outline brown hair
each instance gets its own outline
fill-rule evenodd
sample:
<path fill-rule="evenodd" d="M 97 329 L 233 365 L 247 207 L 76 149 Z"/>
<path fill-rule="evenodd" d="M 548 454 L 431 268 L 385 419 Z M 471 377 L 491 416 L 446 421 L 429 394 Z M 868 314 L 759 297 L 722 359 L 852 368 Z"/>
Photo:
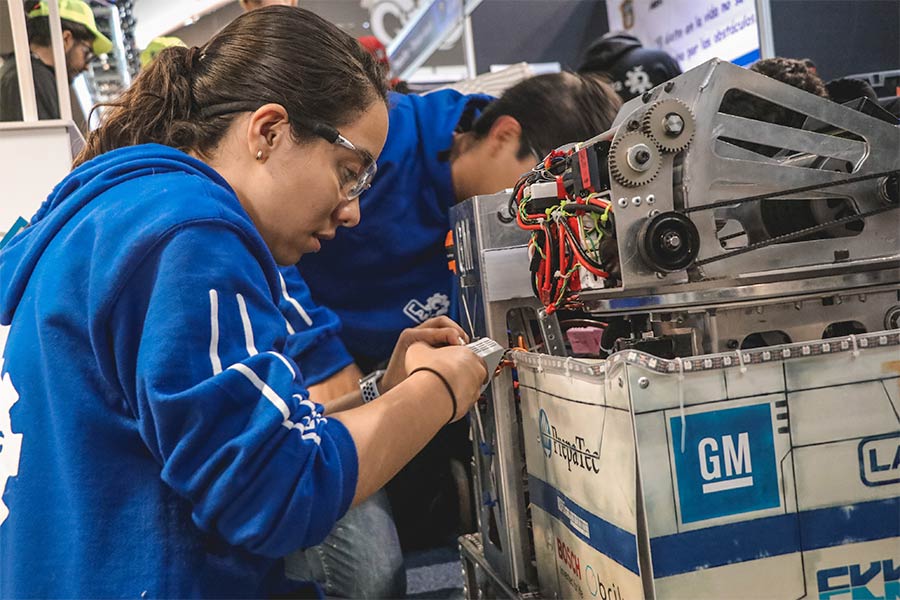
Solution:
<path fill-rule="evenodd" d="M 205 156 L 218 145 L 238 111 L 208 110 L 230 104 L 244 106 L 246 111 L 272 102 L 286 108 L 297 142 L 311 136 L 304 123 L 319 122 L 336 127 L 348 124 L 375 101 L 386 101 L 386 87 L 379 68 L 372 57 L 350 36 L 331 23 L 307 10 L 283 6 L 272 6 L 247 13 L 237 18 L 200 48 L 169 47 L 163 50 L 116 101 L 103 105 L 109 107 L 101 126 L 89 135 L 86 146 L 76 158 L 75 166 L 113 149 L 145 143 L 158 143 Z"/>

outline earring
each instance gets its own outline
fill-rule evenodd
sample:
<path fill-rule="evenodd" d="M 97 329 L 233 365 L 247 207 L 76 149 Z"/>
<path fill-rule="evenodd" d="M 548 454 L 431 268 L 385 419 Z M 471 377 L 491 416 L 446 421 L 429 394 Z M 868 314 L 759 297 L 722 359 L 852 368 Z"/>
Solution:
<path fill-rule="evenodd" d="M 255 158 L 258 161 L 262 160 L 263 154 L 262 150 L 260 148 L 257 153 Z"/>

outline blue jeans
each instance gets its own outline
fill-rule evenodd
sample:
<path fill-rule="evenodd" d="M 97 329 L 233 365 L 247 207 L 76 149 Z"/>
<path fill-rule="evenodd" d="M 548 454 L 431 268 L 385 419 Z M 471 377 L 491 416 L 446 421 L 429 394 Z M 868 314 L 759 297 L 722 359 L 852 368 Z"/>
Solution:
<path fill-rule="evenodd" d="M 316 581 L 323 587 L 327 596 L 356 599 L 385 598 L 403 598 L 406 592 L 406 576 L 398 537 L 386 493 L 381 489 L 363 503 L 350 509 L 320 545 L 293 553 L 285 558 L 285 567 L 287 578 L 297 580 Z"/>

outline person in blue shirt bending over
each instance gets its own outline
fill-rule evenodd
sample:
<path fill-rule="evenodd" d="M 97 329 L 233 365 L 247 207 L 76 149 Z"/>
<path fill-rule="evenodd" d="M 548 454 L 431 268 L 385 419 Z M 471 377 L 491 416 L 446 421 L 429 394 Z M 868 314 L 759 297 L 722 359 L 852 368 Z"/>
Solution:
<path fill-rule="evenodd" d="M 495 193 L 511 186 L 551 150 L 568 143 L 586 140 L 609 129 L 621 102 L 611 86 L 594 77 L 563 72 L 532 77 L 510 88 L 498 99 L 482 95 L 464 95 L 448 89 L 420 96 L 389 94 L 390 128 L 371 189 L 361 198 L 362 225 L 351 230 L 343 230 L 318 254 L 305 256 L 297 265 L 316 302 L 335 311 L 342 321 L 342 339 L 363 372 L 371 371 L 387 360 L 402 330 L 441 314 L 459 320 L 444 244 L 449 227 L 449 207 L 474 195 Z M 438 455 L 422 459 L 403 473 L 410 485 L 395 480 L 388 488 L 402 540 L 423 545 L 433 544 L 449 531 L 435 531 L 433 524 L 446 521 L 448 504 L 434 498 L 440 496 L 456 498 L 447 467 L 434 466 L 455 449 L 468 453 L 464 422 L 453 431 L 446 431 L 426 451 Z"/>
<path fill-rule="evenodd" d="M 358 43 L 333 25 L 303 9 L 274 6 L 241 16 L 200 48 L 166 48 L 112 107 L 77 159 L 74 170 L 53 191 L 25 229 L 0 252 L 0 324 L 8 325 L 0 370 L 0 597 L 100 598 L 267 597 L 297 593 L 297 585 L 286 580 L 282 556 L 321 542 L 344 513 L 384 485 L 444 424 L 460 419 L 474 402 L 486 374 L 483 362 L 458 342 L 466 333 L 444 316 L 400 334 L 377 400 L 340 411 L 311 401 L 288 341 L 297 330 L 278 265 L 289 265 L 359 219 L 357 196 L 366 188 L 387 133 L 387 112 L 382 74 Z"/>

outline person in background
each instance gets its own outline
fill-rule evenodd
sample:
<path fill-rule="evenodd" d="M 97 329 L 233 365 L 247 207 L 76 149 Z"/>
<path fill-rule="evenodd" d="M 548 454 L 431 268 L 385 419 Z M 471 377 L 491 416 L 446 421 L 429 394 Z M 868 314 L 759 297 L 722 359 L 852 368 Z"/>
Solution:
<path fill-rule="evenodd" d="M 751 70 L 815 95 L 828 98 L 828 94 L 824 83 L 814 68 L 810 68 L 804 60 L 781 57 L 773 57 L 759 60 L 750 66 Z"/>
<path fill-rule="evenodd" d="M 30 1 L 25 3 L 27 15 L 27 28 L 38 115 L 39 119 L 60 119 L 60 110 L 54 68 L 54 59 L 50 34 L 49 9 L 45 1 L 39 2 Z M 97 29 L 93 13 L 87 3 L 80 0 L 58 0 L 67 77 L 70 83 L 85 70 L 94 56 L 107 53 L 112 49 L 112 42 Z M 6 60 L 0 68 L 0 121 L 18 121 L 23 119 L 16 60 Z"/>
<path fill-rule="evenodd" d="M 825 84 L 825 88 L 829 97 L 836 102 L 842 104 L 861 98 L 866 98 L 878 104 L 878 97 L 875 91 L 867 81 L 861 79 L 851 78 L 839 78 L 830 81 Z"/>
<path fill-rule="evenodd" d="M 392 77 L 392 73 L 386 47 L 382 43 L 376 36 L 363 36 L 357 39 L 361 45 L 375 58 L 376 62 L 382 66 L 389 88 L 393 91 L 404 94 L 409 93 L 409 87 L 407 83 L 396 77 Z"/>
<path fill-rule="evenodd" d="M 140 59 L 141 67 L 145 68 L 160 52 L 166 48 L 176 46 L 187 47 L 185 43 L 178 37 L 167 37 L 161 36 L 153 39 L 140 54 Z"/>
<path fill-rule="evenodd" d="M 238 18 L 200 48 L 171 47 L 160 53 L 113 104 L 75 161 L 75 169 L 54 190 L 25 229 L 0 251 L 0 324 L 10 326 L 0 365 L 0 403 L 6 416 L 0 477 L 0 597 L 273 597 L 299 591 L 285 577 L 282 556 L 322 541 L 351 504 L 358 504 L 380 487 L 445 424 L 464 417 L 487 376 L 483 361 L 461 344 L 467 334 L 447 318 L 434 319 L 401 335 L 377 400 L 348 410 L 329 410 L 309 399 L 300 365 L 285 352 L 292 326 L 286 319 L 278 265 L 289 265 L 359 219 L 357 197 L 367 187 L 387 134 L 386 90 L 379 69 L 353 38 L 307 10 L 272 6 Z"/>
<path fill-rule="evenodd" d="M 445 90 L 420 96 L 391 95 L 389 136 L 371 189 L 361 197 L 362 225 L 349 235 L 344 230 L 316 256 L 307 256 L 297 265 L 316 302 L 335 311 L 343 323 L 342 339 L 364 373 L 380 369 L 402 329 L 439 315 L 463 316 L 456 306 L 453 277 L 448 268 L 444 242 L 450 227 L 449 208 L 471 196 L 498 192 L 512 185 L 555 147 L 587 139 L 609 128 L 621 103 L 615 92 L 598 78 L 565 72 L 532 77 L 507 90 L 500 99 Z M 448 454 L 462 453 L 463 464 L 470 449 L 464 423 L 445 431 L 403 475 L 388 486 L 396 522 L 408 547 L 437 543 L 453 531 L 458 497 L 449 473 Z"/>
<path fill-rule="evenodd" d="M 805 115 L 739 90 L 730 90 L 725 94 L 720 110 L 722 112 L 791 127 L 801 127 L 806 119 Z M 823 81 L 802 60 L 780 57 L 774 57 L 760 60 L 749 66 L 750 70 L 761 74 L 796 88 L 826 99 L 828 94 Z M 741 141 L 739 145 L 763 154 L 772 155 L 776 149 Z"/>
<path fill-rule="evenodd" d="M 623 32 L 618 31 L 605 34 L 591 44 L 587 50 L 581 64 L 576 71 L 580 73 L 590 73 L 599 74 L 609 79 L 614 89 L 625 102 L 682 73 L 680 66 L 675 59 L 662 50 L 645 48 L 637 37 Z"/>

